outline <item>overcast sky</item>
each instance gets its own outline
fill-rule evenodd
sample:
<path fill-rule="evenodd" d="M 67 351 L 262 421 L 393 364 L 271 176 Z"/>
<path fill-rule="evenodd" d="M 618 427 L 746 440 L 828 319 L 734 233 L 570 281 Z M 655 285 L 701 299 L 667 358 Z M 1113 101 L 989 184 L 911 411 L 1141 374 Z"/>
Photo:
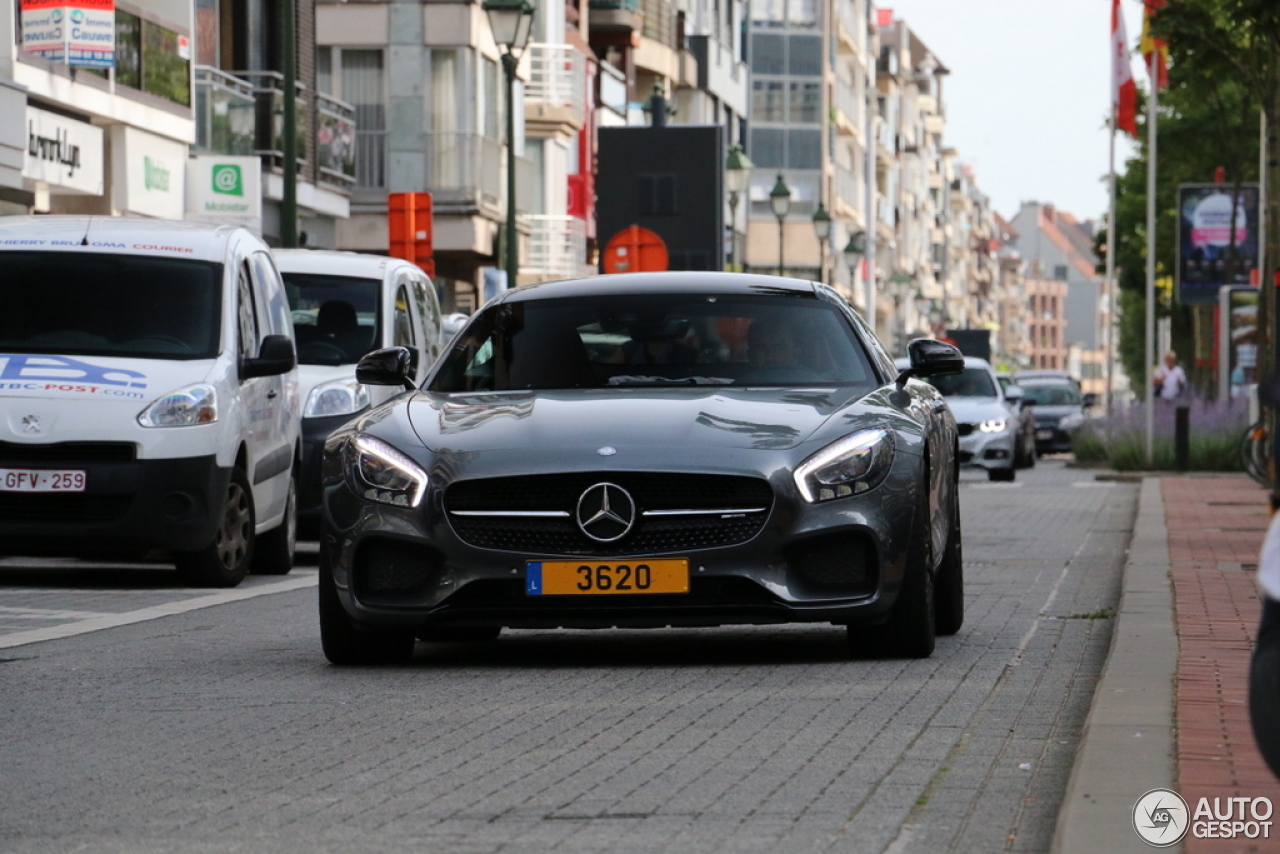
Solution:
<path fill-rule="evenodd" d="M 1025 199 L 1051 202 L 1081 219 L 1100 218 L 1107 209 L 1108 131 L 1103 127 L 1109 110 L 1110 0 L 877 0 L 877 8 L 891 8 L 952 72 L 943 85 L 947 122 L 944 138 L 976 170 L 979 187 L 990 196 L 996 211 L 1011 218 Z M 1141 8 L 1140 0 L 1122 0 L 1131 45 L 1140 34 Z M 1123 141 L 1117 148 L 1118 170 L 1132 149 Z"/>

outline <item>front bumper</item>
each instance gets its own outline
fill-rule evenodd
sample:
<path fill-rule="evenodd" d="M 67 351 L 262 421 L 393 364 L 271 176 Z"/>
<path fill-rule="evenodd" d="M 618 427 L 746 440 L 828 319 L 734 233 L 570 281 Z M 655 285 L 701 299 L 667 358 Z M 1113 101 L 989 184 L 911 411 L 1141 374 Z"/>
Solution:
<path fill-rule="evenodd" d="M 419 509 L 398 508 L 366 502 L 326 468 L 324 528 L 321 544 L 321 571 L 333 572 L 340 600 L 356 623 L 379 628 L 473 627 L 556 628 L 699 626 L 801 622 L 857 623 L 882 621 L 887 615 L 901 585 L 919 483 L 920 460 L 900 453 L 886 482 L 865 494 L 813 505 L 803 503 L 785 471 L 770 478 L 775 500 L 761 529 L 747 541 L 721 547 L 617 556 L 616 548 L 600 561 L 633 561 L 649 557 L 683 557 L 689 560 L 690 591 L 686 594 L 546 596 L 526 592 L 526 562 L 542 560 L 591 560 L 591 556 L 526 552 L 477 547 L 461 539 L 442 503 L 446 483 L 436 480 L 441 467 L 432 472 L 433 484 Z M 847 566 L 851 574 L 834 585 L 813 570 L 820 563 Z M 393 589 L 398 578 L 407 582 Z"/>
<path fill-rule="evenodd" d="M 45 455 L 27 445 L 20 456 L 7 456 L 0 450 L 0 468 L 78 470 L 86 472 L 86 491 L 77 493 L 0 492 L 0 554 L 7 556 L 28 555 L 75 556 L 114 554 L 134 554 L 155 550 L 192 550 L 205 547 L 214 539 L 231 471 L 218 466 L 215 456 L 188 458 L 137 460 L 114 453 L 85 452 L 83 456 L 68 443 Z"/>
<path fill-rule="evenodd" d="M 978 467 L 986 470 L 1014 468 L 1016 455 L 1017 435 L 1014 429 L 1009 429 L 996 433 L 985 433 L 975 428 L 971 434 L 959 437 L 959 459 L 962 466 Z"/>
<path fill-rule="evenodd" d="M 300 533 L 308 537 L 318 536 L 322 509 L 322 464 L 324 444 L 329 435 L 349 421 L 368 409 L 355 413 L 334 416 L 303 418 L 301 422 L 301 437 L 302 445 L 301 468 L 297 490 L 297 518 Z"/>
<path fill-rule="evenodd" d="M 1037 453 L 1063 453 L 1072 451 L 1072 436 L 1070 432 L 1063 429 L 1059 426 L 1059 421 L 1055 420 L 1051 422 L 1037 422 L 1036 427 L 1036 447 Z"/>

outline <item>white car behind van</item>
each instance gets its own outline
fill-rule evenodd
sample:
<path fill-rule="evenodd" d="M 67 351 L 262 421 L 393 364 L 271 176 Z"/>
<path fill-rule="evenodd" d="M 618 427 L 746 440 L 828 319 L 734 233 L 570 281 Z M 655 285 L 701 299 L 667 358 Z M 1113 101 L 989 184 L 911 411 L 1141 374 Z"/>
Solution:
<path fill-rule="evenodd" d="M 171 552 L 180 573 L 194 586 L 235 586 L 249 572 L 284 575 L 293 566 L 297 474 L 300 457 L 298 377 L 292 328 L 283 286 L 267 245 L 244 229 L 201 224 L 101 217 L 0 217 L 0 555 L 133 556 L 158 550 Z"/>
<path fill-rule="evenodd" d="M 441 315 L 434 286 L 422 269 L 404 260 L 349 252 L 275 249 L 274 253 L 284 281 L 298 345 L 303 446 L 299 494 L 299 525 L 304 537 L 318 534 L 320 507 L 320 464 L 324 441 L 332 431 L 359 413 L 398 394 L 400 390 L 383 386 L 365 386 L 355 380 L 355 364 L 369 351 L 392 346 L 406 346 L 414 363 L 410 378 L 419 385 L 442 349 Z"/>

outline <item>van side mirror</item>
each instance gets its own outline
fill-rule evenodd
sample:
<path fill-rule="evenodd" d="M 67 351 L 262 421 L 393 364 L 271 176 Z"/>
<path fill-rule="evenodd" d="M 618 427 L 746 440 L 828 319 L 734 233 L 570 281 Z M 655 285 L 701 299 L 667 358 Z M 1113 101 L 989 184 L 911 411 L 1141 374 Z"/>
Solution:
<path fill-rule="evenodd" d="M 1098 401 L 1098 397 L 1096 393 L 1085 393 L 1083 396 L 1083 406 L 1086 408 L 1094 407 Z"/>
<path fill-rule="evenodd" d="M 413 356 L 408 348 L 401 346 L 397 346 L 371 351 L 360 359 L 356 366 L 356 380 L 367 385 L 393 386 L 400 385 L 406 390 L 412 390 L 416 388 L 412 378 L 413 370 Z"/>
<path fill-rule="evenodd" d="M 263 337 L 257 358 L 243 359 L 239 367 L 239 375 L 241 380 L 259 377 L 277 376 L 293 370 L 297 363 L 293 339 L 285 335 L 274 334 Z"/>

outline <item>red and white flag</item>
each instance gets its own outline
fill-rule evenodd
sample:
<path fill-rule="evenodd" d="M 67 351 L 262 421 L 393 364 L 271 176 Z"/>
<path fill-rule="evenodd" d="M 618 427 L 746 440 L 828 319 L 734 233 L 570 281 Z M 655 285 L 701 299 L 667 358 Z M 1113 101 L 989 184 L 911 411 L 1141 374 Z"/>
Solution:
<path fill-rule="evenodd" d="M 1137 137 L 1136 113 L 1137 91 L 1130 63 L 1130 50 L 1121 7 L 1121 0 L 1113 0 L 1111 28 L 1112 76 L 1112 104 L 1115 127 Z"/>

